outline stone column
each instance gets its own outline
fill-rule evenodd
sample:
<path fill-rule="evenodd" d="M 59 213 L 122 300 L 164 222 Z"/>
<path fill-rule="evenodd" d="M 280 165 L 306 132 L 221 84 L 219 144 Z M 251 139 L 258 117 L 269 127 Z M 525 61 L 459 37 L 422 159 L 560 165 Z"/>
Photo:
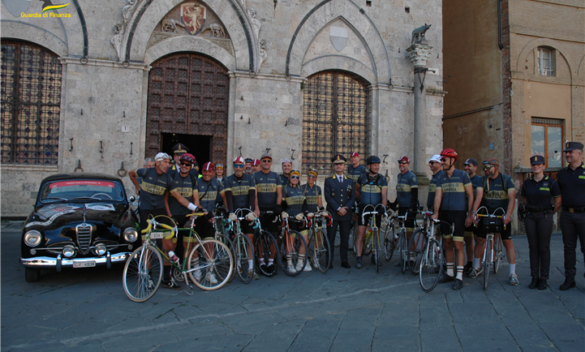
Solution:
<path fill-rule="evenodd" d="M 425 42 L 412 44 L 406 51 L 409 55 L 410 60 L 413 62 L 415 70 L 414 97 L 414 154 L 413 158 L 414 160 L 413 171 L 417 176 L 419 184 L 428 184 L 428 178 L 426 174 L 427 168 L 427 159 L 426 150 L 427 146 L 426 139 L 428 135 L 426 126 L 427 122 L 426 113 L 426 93 L 423 80 L 425 79 L 427 71 L 427 61 L 432 47 Z"/>

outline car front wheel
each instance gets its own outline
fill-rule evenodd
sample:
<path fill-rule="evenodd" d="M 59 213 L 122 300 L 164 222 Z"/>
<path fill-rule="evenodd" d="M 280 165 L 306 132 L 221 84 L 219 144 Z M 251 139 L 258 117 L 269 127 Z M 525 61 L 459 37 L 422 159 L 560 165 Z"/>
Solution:
<path fill-rule="evenodd" d="M 27 282 L 35 282 L 39 281 L 40 277 L 40 271 L 39 269 L 25 268 L 25 278 Z"/>

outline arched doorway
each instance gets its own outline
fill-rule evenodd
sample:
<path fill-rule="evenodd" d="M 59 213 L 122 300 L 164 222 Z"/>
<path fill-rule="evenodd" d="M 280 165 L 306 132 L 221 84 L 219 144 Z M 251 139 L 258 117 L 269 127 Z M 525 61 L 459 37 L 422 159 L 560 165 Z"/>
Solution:
<path fill-rule="evenodd" d="M 200 165 L 208 161 L 225 163 L 227 144 L 227 119 L 228 111 L 229 79 L 226 69 L 213 60 L 204 56 L 190 53 L 178 53 L 161 59 L 153 63 L 149 76 L 149 84 L 146 134 L 146 156 L 151 157 L 161 151 L 170 153 L 173 145 L 180 142 L 186 145 L 191 153 L 195 155 Z"/>
<path fill-rule="evenodd" d="M 362 163 L 365 163 L 365 156 L 369 155 L 370 99 L 369 95 L 368 84 L 364 79 L 356 75 L 340 71 L 324 71 L 309 77 L 304 86 L 303 127 L 303 146 L 302 169 L 304 174 L 311 168 L 317 169 L 319 174 L 330 175 L 332 171 L 330 158 L 339 153 L 345 156 L 349 160 L 350 153 L 357 152 L 362 156 Z"/>

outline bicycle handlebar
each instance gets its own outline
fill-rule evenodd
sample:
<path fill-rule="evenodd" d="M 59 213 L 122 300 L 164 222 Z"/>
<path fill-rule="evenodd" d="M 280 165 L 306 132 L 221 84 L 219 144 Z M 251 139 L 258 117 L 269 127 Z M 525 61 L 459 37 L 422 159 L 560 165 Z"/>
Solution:
<path fill-rule="evenodd" d="M 169 236 L 164 237 L 165 239 L 169 239 L 175 236 L 178 232 L 177 226 L 173 219 L 167 216 L 163 215 L 159 215 L 147 220 L 148 225 L 146 229 L 142 230 L 141 233 L 149 233 L 152 229 L 156 229 L 157 225 L 163 228 L 171 231 L 171 235 Z M 155 220 L 158 217 L 164 217 L 169 219 L 174 225 L 174 227 L 166 224 L 161 223 Z"/>

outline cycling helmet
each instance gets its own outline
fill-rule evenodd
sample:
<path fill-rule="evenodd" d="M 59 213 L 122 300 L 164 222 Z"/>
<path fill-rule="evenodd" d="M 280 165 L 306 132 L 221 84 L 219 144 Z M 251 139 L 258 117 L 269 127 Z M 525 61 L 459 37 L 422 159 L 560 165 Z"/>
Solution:
<path fill-rule="evenodd" d="M 376 164 L 380 164 L 381 162 L 380 158 L 374 155 L 372 155 L 368 157 L 366 161 L 367 165 Z"/>
<path fill-rule="evenodd" d="M 454 150 L 450 148 L 446 148 L 448 149 L 444 149 L 440 154 L 441 157 L 447 157 L 454 158 L 455 160 L 455 162 L 458 158 L 458 153 Z"/>
<path fill-rule="evenodd" d="M 253 161 L 253 159 L 249 158 L 245 158 L 245 163 L 252 163 Z"/>
<path fill-rule="evenodd" d="M 194 156 L 193 155 L 189 153 L 184 153 L 186 154 L 182 154 L 179 159 L 180 162 L 184 161 L 188 162 L 192 164 L 195 164 L 196 160 Z"/>

